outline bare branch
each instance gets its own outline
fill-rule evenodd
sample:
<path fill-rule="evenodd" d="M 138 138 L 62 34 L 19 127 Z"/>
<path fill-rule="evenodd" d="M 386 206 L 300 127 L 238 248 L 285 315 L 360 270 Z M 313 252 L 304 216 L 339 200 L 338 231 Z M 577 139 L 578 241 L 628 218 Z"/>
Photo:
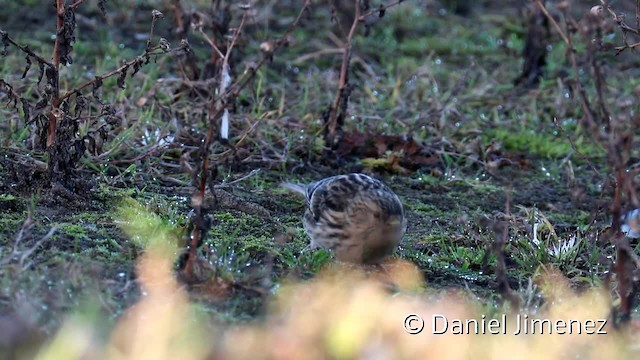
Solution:
<path fill-rule="evenodd" d="M 54 64 L 52 62 L 48 61 L 34 52 L 26 46 L 21 45 L 9 36 L 7 32 L 0 30 L 0 34 L 4 39 L 17 48 L 23 52 L 27 54 L 33 58 L 38 62 L 49 67 L 53 68 Z"/>
<path fill-rule="evenodd" d="M 548 19 L 562 38 L 566 45 L 571 49 L 573 49 L 571 41 L 569 39 L 555 19 L 551 16 L 543 3 L 539 0 L 533 0 L 543 13 Z"/>

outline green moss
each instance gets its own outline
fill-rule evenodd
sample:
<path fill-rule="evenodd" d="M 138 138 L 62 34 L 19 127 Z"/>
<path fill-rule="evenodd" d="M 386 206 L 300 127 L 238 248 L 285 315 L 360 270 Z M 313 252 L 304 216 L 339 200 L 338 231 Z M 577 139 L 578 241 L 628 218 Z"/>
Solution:
<path fill-rule="evenodd" d="M 408 205 L 409 209 L 413 210 L 411 211 L 424 212 L 430 214 L 437 213 L 441 213 L 441 210 L 439 209 L 435 206 L 431 204 L 417 203 L 413 203 Z"/>
<path fill-rule="evenodd" d="M 561 212 L 559 213 L 555 212 L 547 214 L 549 219 L 553 223 L 560 223 L 569 224 L 575 226 L 581 230 L 586 230 L 589 226 L 592 218 L 592 214 L 586 211 L 582 210 L 577 210 L 573 212 Z"/>
<path fill-rule="evenodd" d="M 62 232 L 71 237 L 76 238 L 83 239 L 87 239 L 88 237 L 86 228 L 83 226 L 75 224 L 70 224 L 66 223 L 68 224 L 61 224 L 60 226 L 61 232 Z"/>
<path fill-rule="evenodd" d="M 13 195 L 9 194 L 0 194 L 0 201 L 13 201 L 17 199 L 17 197 Z"/>
<path fill-rule="evenodd" d="M 14 238 L 15 233 L 19 230 L 26 217 L 26 214 L 21 213 L 3 212 L 0 216 L 0 243 L 6 246 L 10 244 Z"/>
<path fill-rule="evenodd" d="M 501 128 L 488 130 L 485 135 L 489 141 L 492 138 L 499 140 L 506 149 L 519 151 L 545 158 L 559 158 L 568 156 L 574 153 L 570 142 L 565 138 L 561 136 L 539 131 L 529 130 L 525 130 L 515 131 L 511 129 Z M 592 142 L 587 140 L 582 137 L 578 137 L 574 142 L 578 151 L 585 156 L 604 156 L 604 151 Z"/>

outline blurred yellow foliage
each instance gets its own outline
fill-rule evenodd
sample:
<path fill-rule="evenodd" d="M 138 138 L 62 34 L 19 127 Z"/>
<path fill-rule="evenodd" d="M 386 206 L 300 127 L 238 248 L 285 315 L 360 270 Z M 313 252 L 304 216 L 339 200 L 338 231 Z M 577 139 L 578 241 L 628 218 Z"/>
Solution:
<path fill-rule="evenodd" d="M 435 313 L 450 319 L 482 319 L 479 305 L 454 293 L 436 293 L 425 291 L 421 272 L 411 264 L 402 261 L 386 265 L 384 272 L 373 275 L 357 269 L 336 265 L 309 281 L 283 285 L 270 306 L 266 318 L 259 323 L 235 326 L 207 325 L 197 317 L 184 289 L 176 281 L 172 269 L 175 253 L 167 226 L 135 204 L 123 211 L 122 225 L 129 236 L 144 238 L 147 247 L 138 264 L 138 272 L 144 296 L 122 316 L 109 339 L 100 341 L 94 334 L 91 323 L 70 320 L 40 353 L 40 359 L 352 359 L 468 359 L 542 359 L 582 358 L 587 359 L 620 359 L 638 357 L 623 333 L 616 332 L 609 323 L 604 329 L 607 335 L 569 334 L 560 335 L 514 334 L 518 314 L 505 314 L 506 323 L 501 325 L 510 328 L 505 334 L 455 335 L 451 329 L 443 334 L 434 334 Z M 605 292 L 595 289 L 577 295 L 559 273 L 549 272 L 539 281 L 547 302 L 536 314 L 527 314 L 531 319 L 571 320 L 606 319 L 609 314 L 609 300 Z M 424 321 L 424 329 L 418 334 L 408 334 L 403 324 L 408 314 L 418 314 Z"/>

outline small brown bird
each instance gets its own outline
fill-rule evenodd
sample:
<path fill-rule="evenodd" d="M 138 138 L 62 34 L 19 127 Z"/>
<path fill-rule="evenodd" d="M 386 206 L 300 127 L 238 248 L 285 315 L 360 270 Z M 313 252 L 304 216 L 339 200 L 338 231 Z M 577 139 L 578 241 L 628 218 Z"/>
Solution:
<path fill-rule="evenodd" d="M 305 186 L 287 183 L 281 185 L 306 196 L 307 206 L 303 221 L 304 229 L 311 239 L 310 248 L 320 247 L 333 251 L 337 259 L 344 262 L 367 264 L 376 264 L 392 253 L 400 242 L 406 230 L 406 223 L 402 203 L 398 197 L 390 188 L 380 181 L 364 174 L 355 173 L 329 177 Z"/>

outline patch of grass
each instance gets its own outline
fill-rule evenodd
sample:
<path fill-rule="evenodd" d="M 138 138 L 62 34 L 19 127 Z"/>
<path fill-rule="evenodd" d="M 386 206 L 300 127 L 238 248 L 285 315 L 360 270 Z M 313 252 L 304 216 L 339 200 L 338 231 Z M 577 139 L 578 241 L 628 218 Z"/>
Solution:
<path fill-rule="evenodd" d="M 223 212 L 219 212 L 214 215 L 214 226 L 211 230 L 207 243 L 210 249 L 211 260 L 221 272 L 236 273 L 241 272 L 242 269 L 250 265 L 251 261 L 262 259 L 273 246 L 273 238 L 266 233 L 261 220 L 255 216 L 239 213 Z"/>
<path fill-rule="evenodd" d="M 15 232 L 17 232 L 24 221 L 27 213 L 17 212 L 3 212 L 0 218 L 0 242 L 4 246 L 9 246 L 12 242 L 14 238 Z"/>
<path fill-rule="evenodd" d="M 493 138 L 498 140 L 506 149 L 519 151 L 543 158 L 562 158 L 573 154 L 574 152 L 571 145 L 567 139 L 563 137 L 549 133 L 532 130 L 516 130 L 504 128 L 486 130 L 485 136 L 488 141 Z M 589 157 L 598 156 L 603 156 L 604 152 L 600 147 L 582 137 L 578 137 L 574 142 L 578 151 L 582 154 Z"/>
<path fill-rule="evenodd" d="M 413 211 L 425 213 L 434 216 L 442 215 L 442 211 L 435 206 L 431 204 L 427 204 L 420 202 L 416 202 L 414 203 L 410 203 L 406 206 Z"/>
<path fill-rule="evenodd" d="M 0 201 L 13 201 L 17 199 L 17 197 L 13 195 L 9 194 L 0 194 Z"/>
<path fill-rule="evenodd" d="M 586 231 L 589 226 L 592 215 L 588 212 L 584 210 L 577 210 L 574 212 L 569 213 L 563 212 L 551 212 L 547 214 L 550 221 L 554 223 L 562 223 L 569 224 L 576 227 L 577 229 L 582 231 Z"/>

